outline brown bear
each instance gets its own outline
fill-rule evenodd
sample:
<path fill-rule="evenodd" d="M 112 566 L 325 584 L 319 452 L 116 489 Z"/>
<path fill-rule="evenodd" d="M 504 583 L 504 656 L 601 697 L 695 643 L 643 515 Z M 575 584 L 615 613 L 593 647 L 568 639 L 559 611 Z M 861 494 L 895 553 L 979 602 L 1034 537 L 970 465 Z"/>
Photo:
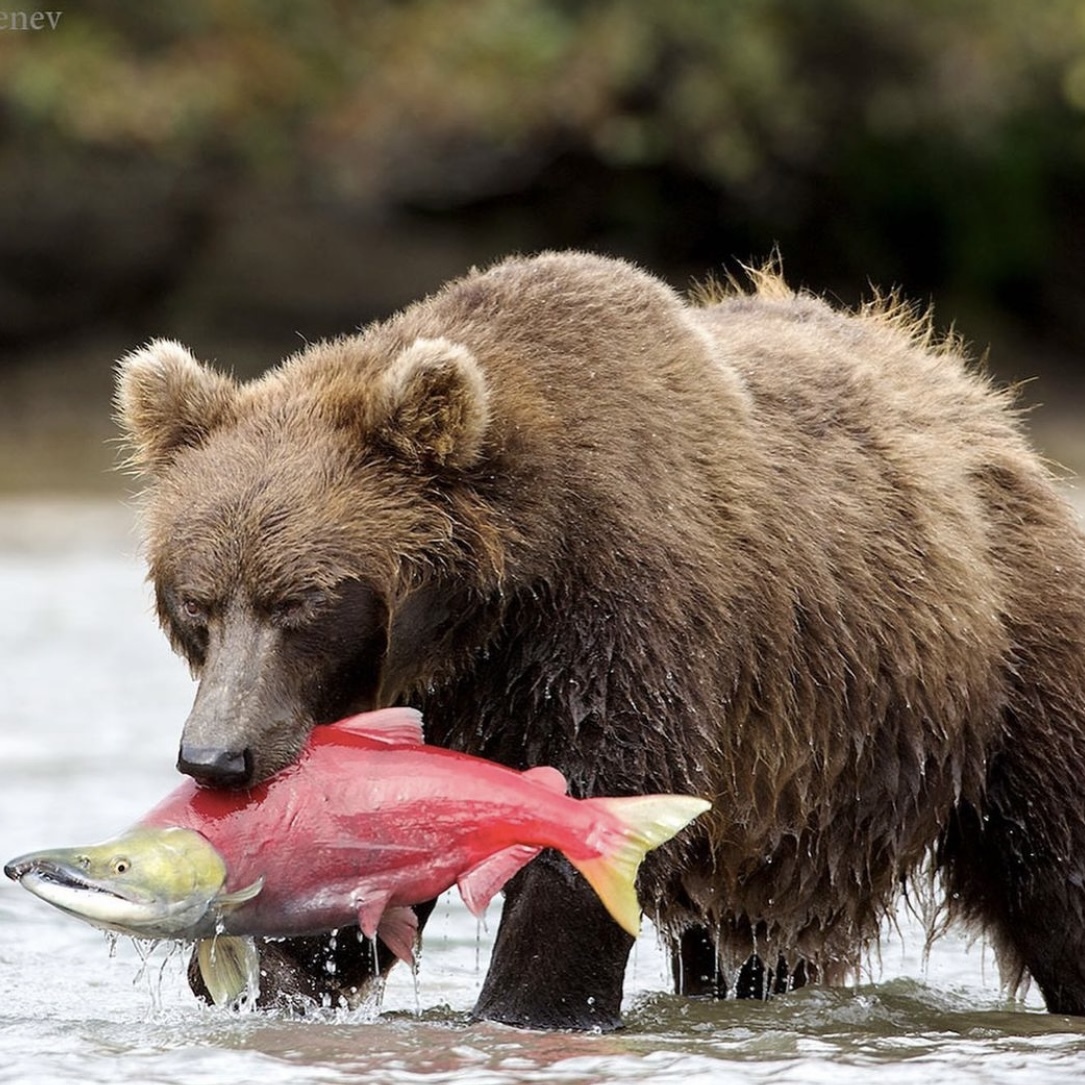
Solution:
<path fill-rule="evenodd" d="M 669 791 L 709 796 L 715 808 L 644 865 L 640 901 L 671 947 L 679 992 L 756 994 L 851 976 L 904 886 L 930 866 L 941 875 L 950 912 L 989 932 L 1012 979 L 1034 976 L 1051 1011 L 1085 1014 L 1085 539 L 1020 427 L 1011 399 L 902 306 L 878 302 L 850 315 L 788 289 L 774 272 L 755 273 L 752 293 L 728 286 L 687 303 L 663 283 L 621 260 L 552 252 L 476 271 L 363 333 L 313 345 L 248 384 L 207 369 L 175 342 L 157 341 L 122 360 L 117 401 L 135 465 L 149 477 L 144 513 L 148 560 L 162 626 L 200 680 L 180 744 L 180 769 L 210 784 L 245 787 L 290 763 L 312 727 L 373 706 L 408 703 L 424 710 L 428 740 L 517 766 L 556 765 L 579 796 Z M 510 882 L 476 1015 L 526 1026 L 615 1027 L 630 942 L 563 858 L 546 852 Z M 320 937 L 263 945 L 266 1000 L 280 991 L 349 998 L 389 957 L 340 934 L 332 950 Z"/>

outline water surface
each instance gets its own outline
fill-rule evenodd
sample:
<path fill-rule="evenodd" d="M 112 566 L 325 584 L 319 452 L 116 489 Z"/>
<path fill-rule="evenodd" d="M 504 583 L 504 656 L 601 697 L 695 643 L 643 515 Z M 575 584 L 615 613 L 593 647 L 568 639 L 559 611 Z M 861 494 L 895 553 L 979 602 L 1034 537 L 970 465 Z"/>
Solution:
<path fill-rule="evenodd" d="M 127 938 L 117 942 L 53 910 L 6 880 L 0 886 L 0 1084 L 45 1082 L 273 1085 L 280 1082 L 499 1085 L 518 1082 L 831 1083 L 1079 1083 L 1085 1073 L 1085 1020 L 1046 1015 L 1035 993 L 1018 1002 L 1003 996 L 992 954 L 957 931 L 944 937 L 925 961 L 920 926 L 903 912 L 856 988 L 837 990 L 810 988 L 766 1004 L 693 1002 L 669 995 L 666 969 L 649 924 L 635 948 L 627 977 L 626 1028 L 614 1035 L 546 1034 L 470 1022 L 499 915 L 497 901 L 481 926 L 452 895 L 445 896 L 431 920 L 417 978 L 403 967 L 394 971 L 381 1005 L 351 1012 L 324 1010 L 304 1019 L 210 1009 L 192 1000 L 184 980 L 185 955 L 160 944 L 146 956 Z M 116 504 L 0 503 L 0 861 L 34 848 L 96 841 L 124 829 L 179 781 L 171 765 L 194 686 L 155 626 L 129 514 Z"/>

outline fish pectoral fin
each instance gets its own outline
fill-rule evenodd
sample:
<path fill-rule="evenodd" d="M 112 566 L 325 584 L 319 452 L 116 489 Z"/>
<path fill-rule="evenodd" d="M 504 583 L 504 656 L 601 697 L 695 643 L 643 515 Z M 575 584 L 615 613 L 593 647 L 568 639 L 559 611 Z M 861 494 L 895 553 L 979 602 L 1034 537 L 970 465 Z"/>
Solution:
<path fill-rule="evenodd" d="M 541 848 L 525 845 L 515 845 L 492 854 L 477 864 L 458 878 L 457 885 L 461 896 L 468 909 L 477 917 L 481 916 L 492 898 L 511 877 L 539 854 Z"/>
<path fill-rule="evenodd" d="M 217 895 L 212 902 L 219 911 L 230 911 L 253 899 L 261 892 L 265 883 L 264 877 L 260 876 L 256 881 L 242 889 L 229 893 Z"/>
<path fill-rule="evenodd" d="M 384 912 L 376 932 L 377 936 L 396 957 L 413 966 L 415 961 L 414 950 L 418 941 L 418 921 L 415 912 L 409 907 L 393 907 Z"/>
<path fill-rule="evenodd" d="M 247 937 L 218 936 L 199 940 L 197 947 L 197 960 L 201 976 L 215 1005 L 235 1005 L 247 993 L 254 1002 L 259 993 L 259 958 L 253 939 Z"/>

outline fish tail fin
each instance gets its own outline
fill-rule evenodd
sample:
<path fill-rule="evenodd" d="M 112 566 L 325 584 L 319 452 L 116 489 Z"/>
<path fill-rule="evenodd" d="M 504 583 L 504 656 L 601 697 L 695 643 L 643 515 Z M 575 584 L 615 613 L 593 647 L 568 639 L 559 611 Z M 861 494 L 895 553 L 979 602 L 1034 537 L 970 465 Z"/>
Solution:
<path fill-rule="evenodd" d="M 636 874 L 647 852 L 668 841 L 695 818 L 710 808 L 712 804 L 705 799 L 681 795 L 651 795 L 633 797 L 588 799 L 583 801 L 603 813 L 612 824 L 602 831 L 599 855 L 585 860 L 570 857 L 570 861 L 589 883 L 616 922 L 635 938 L 639 931 L 641 911 L 635 888 Z"/>
<path fill-rule="evenodd" d="M 200 940 L 197 945 L 197 959 L 201 976 L 215 1005 L 235 1005 L 240 1003 L 247 993 L 249 1002 L 254 1002 L 259 992 L 259 959 L 253 938 L 219 935 L 214 937 Z"/>

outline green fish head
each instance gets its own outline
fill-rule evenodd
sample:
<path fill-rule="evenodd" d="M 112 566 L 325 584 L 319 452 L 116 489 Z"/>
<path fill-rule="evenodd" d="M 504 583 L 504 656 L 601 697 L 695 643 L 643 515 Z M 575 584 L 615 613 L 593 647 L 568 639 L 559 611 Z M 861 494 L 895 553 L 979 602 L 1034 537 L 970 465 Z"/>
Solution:
<path fill-rule="evenodd" d="M 34 852 L 6 863 L 4 872 L 32 893 L 65 912 L 102 928 L 142 938 L 198 938 L 213 932 L 224 904 L 234 906 L 257 894 L 261 882 L 238 894 L 222 894 L 227 874 L 223 857 L 205 837 L 193 830 L 174 827 L 138 827 L 114 839 L 90 847 Z"/>

